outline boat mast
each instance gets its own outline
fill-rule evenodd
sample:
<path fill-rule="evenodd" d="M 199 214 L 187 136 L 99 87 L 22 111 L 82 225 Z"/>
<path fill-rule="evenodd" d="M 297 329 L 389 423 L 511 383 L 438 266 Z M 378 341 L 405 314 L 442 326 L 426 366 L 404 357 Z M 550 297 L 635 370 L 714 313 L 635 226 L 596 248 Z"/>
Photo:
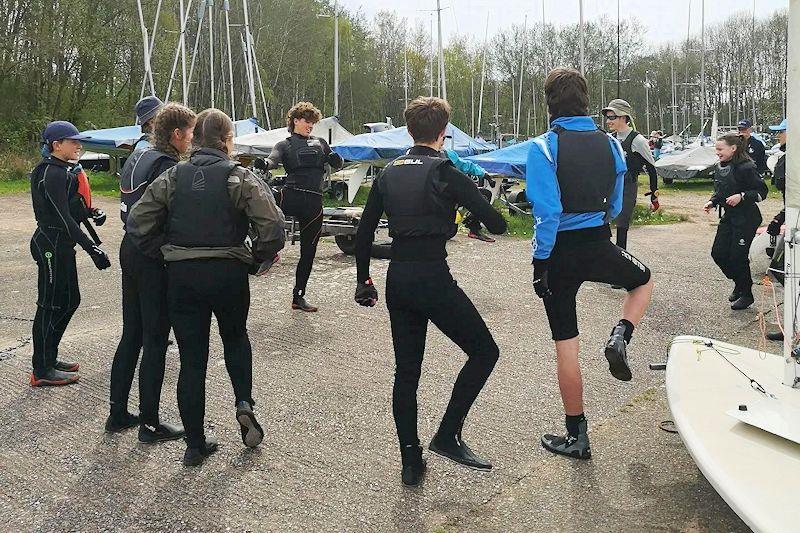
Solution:
<path fill-rule="evenodd" d="M 229 75 L 231 107 L 231 116 L 232 120 L 236 121 L 235 97 L 233 71 L 232 54 L 231 46 L 229 13 L 230 9 L 229 0 L 224 0 L 223 2 L 222 9 L 225 15 L 226 38 L 227 48 L 227 54 Z"/>
<path fill-rule="evenodd" d="M 149 49 L 148 31 L 145 24 L 142 8 L 141 0 L 137 0 L 137 6 L 143 42 L 143 49 L 145 68 L 145 73 L 148 79 L 150 88 L 150 94 L 155 95 L 154 84 L 152 74 Z"/>
<path fill-rule="evenodd" d="M 209 49 L 210 85 L 210 97 L 211 107 L 215 108 L 215 87 L 214 64 L 214 57 L 213 24 L 213 0 L 208 0 L 207 4 L 208 10 Z"/>
<path fill-rule="evenodd" d="M 704 24 L 705 16 L 705 0 L 701 0 L 701 5 L 701 79 L 700 83 L 701 87 L 701 107 L 700 118 L 701 130 L 700 132 L 701 144 L 704 144 L 702 138 L 705 126 L 706 98 L 705 73 L 705 22 Z"/>
<path fill-rule="evenodd" d="M 520 122 L 521 110 L 523 81 L 524 65 L 526 46 L 526 41 L 527 13 L 524 18 L 522 37 L 522 50 L 520 66 L 520 71 L 518 89 L 518 97 L 515 130 L 515 136 L 519 135 Z"/>
<path fill-rule="evenodd" d="M 338 2 L 334 2 L 334 80 L 334 102 L 333 115 L 338 118 L 339 116 L 339 19 Z"/>
<path fill-rule="evenodd" d="M 257 110 L 255 90 L 254 70 L 253 65 L 254 54 L 250 45 L 251 41 L 249 19 L 249 10 L 247 0 L 243 0 L 244 26 L 245 38 L 244 36 L 246 69 L 248 73 L 248 78 L 252 116 L 257 118 Z"/>
<path fill-rule="evenodd" d="M 437 0 L 438 42 L 439 70 L 440 75 L 441 97 L 447 101 L 447 93 L 446 82 L 445 67 L 443 49 L 442 34 L 441 13 L 442 9 L 440 6 L 440 0 Z"/>
<path fill-rule="evenodd" d="M 584 19 L 584 7 L 583 0 L 579 0 L 579 32 L 580 46 L 579 53 L 580 71 L 582 75 L 585 75 L 584 48 L 585 50 L 584 32 L 585 34 Z"/>
<path fill-rule="evenodd" d="M 482 63 L 481 74 L 481 79 L 478 109 L 477 128 L 479 132 L 481 130 L 483 98 L 484 94 L 484 87 L 486 68 L 486 54 L 488 46 L 488 35 L 489 15 L 489 11 L 487 10 L 486 24 Z"/>
<path fill-rule="evenodd" d="M 800 291 L 800 286 L 797 282 L 797 276 L 800 265 L 800 256 L 797 245 L 800 241 L 800 230 L 798 222 L 800 215 L 800 151 L 790 149 L 786 154 L 786 217 L 787 225 L 785 233 L 785 277 L 786 281 L 784 295 L 784 329 L 786 342 L 784 342 L 784 385 L 800 389 L 800 368 L 796 338 L 798 328 L 797 303 Z M 800 118 L 800 0 L 791 0 L 788 18 L 787 90 L 787 116 L 797 123 Z"/>

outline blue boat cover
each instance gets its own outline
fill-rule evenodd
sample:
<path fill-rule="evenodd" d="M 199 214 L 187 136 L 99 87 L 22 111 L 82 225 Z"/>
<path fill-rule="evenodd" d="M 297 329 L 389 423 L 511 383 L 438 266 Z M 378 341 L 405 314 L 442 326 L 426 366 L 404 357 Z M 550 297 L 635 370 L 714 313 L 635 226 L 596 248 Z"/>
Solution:
<path fill-rule="evenodd" d="M 405 126 L 375 133 L 366 133 L 354 136 L 332 147 L 343 159 L 350 161 L 381 161 L 392 160 L 402 155 L 413 146 L 413 141 Z M 484 153 L 490 151 L 493 147 L 484 141 L 476 140 L 452 124 L 447 124 L 446 135 L 452 137 L 445 139 L 444 148 L 453 150 L 462 157 Z"/>
<path fill-rule="evenodd" d="M 131 147 L 141 136 L 141 127 L 137 125 L 85 131 L 81 133 L 92 138 L 81 142 L 85 150 L 113 155 L 124 155 L 128 153 Z M 235 137 L 264 130 L 258 126 L 255 118 L 234 121 L 235 131 Z"/>
<path fill-rule="evenodd" d="M 489 174 L 497 174 L 516 178 L 525 179 L 526 164 L 529 151 L 533 143 L 533 139 L 528 140 L 515 144 L 487 153 L 464 158 L 477 164 L 486 170 Z"/>

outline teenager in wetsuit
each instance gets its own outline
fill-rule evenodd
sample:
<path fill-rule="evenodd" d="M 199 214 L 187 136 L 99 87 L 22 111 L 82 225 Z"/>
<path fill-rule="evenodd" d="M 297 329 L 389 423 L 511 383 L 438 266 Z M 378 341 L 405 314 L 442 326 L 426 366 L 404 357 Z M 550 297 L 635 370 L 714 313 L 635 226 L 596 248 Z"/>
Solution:
<path fill-rule="evenodd" d="M 307 285 L 321 232 L 323 219 L 322 184 L 327 165 L 334 169 L 341 169 L 343 161 L 340 156 L 332 151 L 324 139 L 311 135 L 313 127 L 321 118 L 321 112 L 309 102 L 299 102 L 288 111 L 287 118 L 287 128 L 291 135 L 274 146 L 266 161 L 268 169 L 274 169 L 282 164 L 286 172 L 286 181 L 282 189 L 276 196 L 276 201 L 284 213 L 297 218 L 300 226 L 301 253 L 296 270 L 295 286 L 293 290 L 292 309 L 315 313 L 318 308 L 308 303 L 305 298 Z"/>
<path fill-rule="evenodd" d="M 110 267 L 109 257 L 79 227 L 78 221 L 87 218 L 86 204 L 82 202 L 74 166 L 70 161 L 78 161 L 82 148 L 80 141 L 89 137 L 82 136 L 73 124 L 63 121 L 56 121 L 48 124 L 43 133 L 43 158 L 30 174 L 32 203 L 37 226 L 29 248 L 38 268 L 38 289 L 37 308 L 32 331 L 33 348 L 31 386 L 65 385 L 77 382 L 79 364 L 58 359 L 59 343 L 73 315 L 80 303 L 80 296 L 74 247 L 78 243 L 89 255 L 99 270 Z"/>
<path fill-rule="evenodd" d="M 499 350 L 480 314 L 452 277 L 446 259 L 446 242 L 458 231 L 454 219 L 457 206 L 464 206 L 495 234 L 506 232 L 506 221 L 489 204 L 469 177 L 460 172 L 440 154 L 450 113 L 450 104 L 439 98 L 420 97 L 411 102 L 404 113 L 409 133 L 415 143 L 408 153 L 391 162 L 373 184 L 356 235 L 357 285 L 355 301 L 364 306 L 374 306 L 379 295 L 371 280 L 369 270 L 371 244 L 381 215 L 386 212 L 392 244 L 391 259 L 387 272 L 386 297 L 390 318 L 396 365 L 393 393 L 393 411 L 401 452 L 403 484 L 416 485 L 421 481 L 426 468 L 417 432 L 417 390 L 424 353 L 427 327 L 430 321 L 460 347 L 468 358 L 455 383 L 450 401 L 439 428 L 428 447 L 432 452 L 469 467 L 489 471 L 493 466 L 471 450 L 461 437 L 464 421 L 473 403 L 489 376 L 499 356 Z"/>

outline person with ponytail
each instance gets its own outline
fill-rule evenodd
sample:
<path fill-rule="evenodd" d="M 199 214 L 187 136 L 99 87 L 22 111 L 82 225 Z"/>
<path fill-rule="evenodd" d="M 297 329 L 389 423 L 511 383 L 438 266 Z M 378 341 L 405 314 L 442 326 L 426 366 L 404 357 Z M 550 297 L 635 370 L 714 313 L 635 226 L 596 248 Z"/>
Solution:
<path fill-rule="evenodd" d="M 749 264 L 748 253 L 757 229 L 763 219 L 757 204 L 767 196 L 768 189 L 759 174 L 756 165 L 747 152 L 747 139 L 737 133 L 729 133 L 718 138 L 716 142 L 716 151 L 719 161 L 714 176 L 714 191 L 710 199 L 703 208 L 707 214 L 714 208 L 718 209 L 720 220 L 710 255 L 726 277 L 734 282 L 734 288 L 729 297 L 732 310 L 743 310 L 753 304 L 752 279 Z"/>
<path fill-rule="evenodd" d="M 149 185 L 161 174 L 178 163 L 191 147 L 196 116 L 193 111 L 177 103 L 171 102 L 161 107 L 151 120 L 152 130 L 149 143 L 136 150 L 125 162 L 120 177 L 120 214 L 125 232 L 120 248 L 120 264 L 122 272 L 122 286 L 123 332 L 113 359 L 110 380 L 110 413 L 105 426 L 107 432 L 118 432 L 139 425 L 139 442 L 150 443 L 177 439 L 184 435 L 182 426 L 159 420 L 159 405 L 165 369 L 169 326 L 166 297 L 167 277 L 163 258 L 158 245 L 159 239 L 154 239 L 148 248 L 139 248 L 127 231 L 128 214 L 133 206 L 142 196 Z M 142 356 L 139 372 L 139 416 L 128 412 L 128 400 L 140 352 Z"/>
<path fill-rule="evenodd" d="M 235 414 L 244 444 L 254 448 L 263 440 L 263 432 L 254 415 L 252 392 L 252 350 L 246 326 L 250 303 L 248 272 L 261 272 L 266 269 L 252 267 L 271 262 L 285 241 L 283 212 L 277 208 L 271 191 L 256 176 L 229 158 L 233 148 L 234 127 L 231 119 L 219 109 L 206 109 L 198 115 L 193 132 L 194 149 L 188 161 L 182 162 L 162 174 L 149 186 L 130 212 L 126 225 L 127 231 L 144 250 L 158 243 L 167 266 L 167 298 L 170 320 L 178 345 L 181 363 L 178 384 L 178 405 L 185 431 L 187 447 L 183 460 L 185 466 L 198 466 L 218 448 L 216 438 L 204 434 L 205 394 L 211 320 L 212 314 L 216 317 L 223 345 L 225 362 L 235 395 Z M 251 227 L 254 234 L 252 247 L 244 244 Z"/>

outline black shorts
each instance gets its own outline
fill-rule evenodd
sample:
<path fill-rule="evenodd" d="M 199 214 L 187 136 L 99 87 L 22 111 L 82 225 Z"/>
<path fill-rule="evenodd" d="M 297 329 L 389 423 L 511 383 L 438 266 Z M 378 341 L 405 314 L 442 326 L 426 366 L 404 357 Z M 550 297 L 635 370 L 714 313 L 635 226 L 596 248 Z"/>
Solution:
<path fill-rule="evenodd" d="M 645 284 L 650 280 L 651 272 L 646 266 L 628 252 L 609 241 L 610 229 L 603 227 L 559 233 L 556 244 L 551 254 L 548 275 L 548 283 L 553 296 L 544 302 L 552 334 L 553 341 L 566 340 L 578 336 L 576 301 L 577 292 L 584 281 L 591 281 L 621 286 L 629 291 Z"/>

